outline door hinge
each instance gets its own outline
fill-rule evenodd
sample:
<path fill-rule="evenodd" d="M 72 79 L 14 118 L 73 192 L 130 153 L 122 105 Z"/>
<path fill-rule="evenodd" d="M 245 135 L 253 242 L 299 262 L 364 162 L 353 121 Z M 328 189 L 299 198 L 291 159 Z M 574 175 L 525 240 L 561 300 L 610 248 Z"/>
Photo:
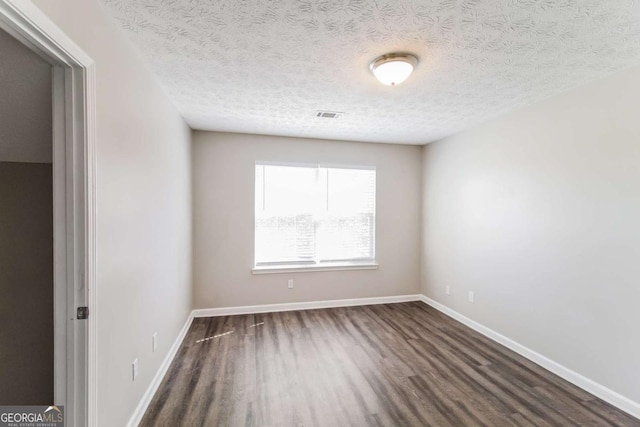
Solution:
<path fill-rule="evenodd" d="M 77 307 L 77 319 L 80 320 L 84 320 L 88 318 L 89 311 L 87 306 Z"/>

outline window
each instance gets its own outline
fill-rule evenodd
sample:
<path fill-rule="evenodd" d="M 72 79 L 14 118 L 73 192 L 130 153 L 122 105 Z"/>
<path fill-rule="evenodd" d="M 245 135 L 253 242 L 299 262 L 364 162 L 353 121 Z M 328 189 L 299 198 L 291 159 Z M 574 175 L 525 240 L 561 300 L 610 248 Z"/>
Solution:
<path fill-rule="evenodd" d="M 375 266 L 375 204 L 376 172 L 373 168 L 327 167 L 320 165 L 286 165 L 257 163 L 255 169 L 255 270 L 274 270 L 286 268 L 342 267 Z"/>

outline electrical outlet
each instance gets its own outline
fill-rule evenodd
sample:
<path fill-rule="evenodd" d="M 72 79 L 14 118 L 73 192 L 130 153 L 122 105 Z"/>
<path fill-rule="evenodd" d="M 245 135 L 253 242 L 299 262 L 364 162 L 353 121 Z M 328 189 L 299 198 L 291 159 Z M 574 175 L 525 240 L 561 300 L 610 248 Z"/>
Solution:
<path fill-rule="evenodd" d="M 468 294 L 468 300 L 470 303 L 474 303 L 475 302 L 475 298 L 474 293 L 473 291 L 469 291 Z"/>
<path fill-rule="evenodd" d="M 158 333 L 156 331 L 152 336 L 152 352 L 155 352 L 157 349 L 157 337 Z"/>
<path fill-rule="evenodd" d="M 445 289 L 446 295 L 451 295 L 451 290 L 450 286 L 446 286 Z"/>
<path fill-rule="evenodd" d="M 288 289 L 293 289 L 294 287 L 294 283 L 293 279 L 289 279 L 288 282 Z"/>
<path fill-rule="evenodd" d="M 138 360 L 137 358 L 133 360 L 132 367 L 132 380 L 135 381 L 138 375 Z"/>

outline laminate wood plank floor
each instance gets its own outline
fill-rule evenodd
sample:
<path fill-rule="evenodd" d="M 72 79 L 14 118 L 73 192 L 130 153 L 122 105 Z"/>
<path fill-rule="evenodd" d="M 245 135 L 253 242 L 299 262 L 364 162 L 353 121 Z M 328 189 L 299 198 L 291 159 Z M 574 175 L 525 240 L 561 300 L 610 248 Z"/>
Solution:
<path fill-rule="evenodd" d="M 640 426 L 640 421 L 560 378 L 421 302 L 405 303 L 195 319 L 142 421 L 141 426 L 451 426 Z"/>

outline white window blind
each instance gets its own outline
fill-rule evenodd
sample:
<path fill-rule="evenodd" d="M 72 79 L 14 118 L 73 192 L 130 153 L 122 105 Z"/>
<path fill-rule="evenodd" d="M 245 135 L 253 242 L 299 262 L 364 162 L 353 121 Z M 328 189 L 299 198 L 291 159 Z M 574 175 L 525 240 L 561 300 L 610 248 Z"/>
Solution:
<path fill-rule="evenodd" d="M 371 169 L 339 167 L 278 165 L 257 163 L 255 171 L 255 265 L 320 265 L 324 263 L 357 262 L 373 261 L 375 257 L 375 205 L 376 171 Z"/>

